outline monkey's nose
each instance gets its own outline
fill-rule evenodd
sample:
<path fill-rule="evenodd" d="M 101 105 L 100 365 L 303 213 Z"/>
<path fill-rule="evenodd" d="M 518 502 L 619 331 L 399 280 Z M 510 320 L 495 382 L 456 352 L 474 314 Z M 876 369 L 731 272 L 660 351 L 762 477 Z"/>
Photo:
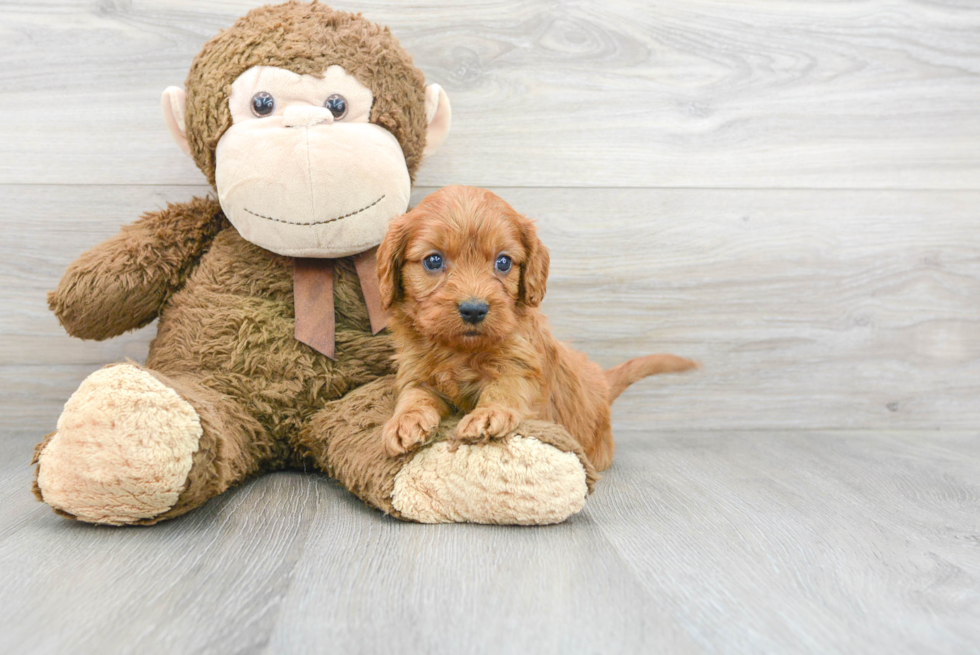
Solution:
<path fill-rule="evenodd" d="M 458 312 L 462 319 L 467 323 L 476 325 L 483 321 L 489 311 L 489 307 L 486 302 L 477 300 L 466 300 L 458 305 Z"/>
<path fill-rule="evenodd" d="M 295 105 L 286 107 L 283 113 L 283 123 L 285 127 L 309 127 L 317 124 L 324 123 L 329 124 L 333 122 L 333 115 L 330 110 L 325 107 L 321 107 L 306 105 Z"/>

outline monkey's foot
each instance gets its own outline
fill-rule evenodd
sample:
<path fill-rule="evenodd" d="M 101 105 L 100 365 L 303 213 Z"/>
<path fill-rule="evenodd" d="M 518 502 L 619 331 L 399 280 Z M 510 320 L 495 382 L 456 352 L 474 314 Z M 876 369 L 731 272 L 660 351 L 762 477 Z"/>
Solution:
<path fill-rule="evenodd" d="M 582 509 L 593 479 L 576 453 L 563 451 L 534 437 L 516 434 L 508 438 L 479 445 L 453 444 L 443 441 L 421 451 L 402 467 L 395 478 L 391 504 L 403 518 L 424 523 L 467 522 L 491 524 L 542 524 L 559 523 Z"/>
<path fill-rule="evenodd" d="M 38 446 L 35 457 L 37 465 L 36 490 L 40 498 L 57 511 L 91 523 L 120 525 L 134 523 L 160 515 L 175 505 L 186 483 L 202 433 L 199 416 L 189 403 L 149 373 L 133 365 L 121 364 L 99 370 L 89 376 L 67 402 L 54 433 Z"/>

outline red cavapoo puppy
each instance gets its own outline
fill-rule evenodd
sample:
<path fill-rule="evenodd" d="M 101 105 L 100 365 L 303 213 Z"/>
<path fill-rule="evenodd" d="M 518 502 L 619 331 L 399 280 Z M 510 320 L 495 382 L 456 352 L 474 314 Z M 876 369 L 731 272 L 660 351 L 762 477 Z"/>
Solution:
<path fill-rule="evenodd" d="M 428 196 L 411 211 L 392 221 L 377 254 L 382 303 L 389 312 L 397 352 L 399 396 L 395 412 L 382 431 L 386 450 L 393 457 L 423 443 L 445 417 L 456 411 L 465 412 L 454 437 L 458 441 L 484 440 L 509 434 L 522 419 L 532 418 L 561 423 L 577 441 L 598 471 L 611 465 L 614 449 L 610 421 L 610 404 L 628 385 L 651 374 L 683 371 L 698 366 L 695 362 L 671 355 L 652 355 L 631 360 L 606 371 L 552 337 L 544 317 L 537 308 L 544 297 L 550 256 L 536 235 L 534 224 L 489 190 L 452 185 Z"/>

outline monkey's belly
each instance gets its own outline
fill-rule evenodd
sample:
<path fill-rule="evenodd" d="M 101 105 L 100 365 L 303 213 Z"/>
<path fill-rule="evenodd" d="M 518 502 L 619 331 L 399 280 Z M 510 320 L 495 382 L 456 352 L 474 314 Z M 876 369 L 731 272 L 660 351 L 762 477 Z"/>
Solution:
<path fill-rule="evenodd" d="M 342 396 L 364 377 L 363 365 L 352 365 L 354 346 L 366 340 L 390 340 L 386 335 L 372 336 L 367 313 L 352 264 L 338 259 L 335 268 L 336 297 L 359 299 L 337 307 L 337 359 L 332 360 L 295 339 L 292 282 L 292 260 L 261 249 L 245 241 L 233 230 L 224 230 L 190 276 L 184 288 L 171 298 L 160 317 L 157 336 L 151 345 L 147 366 L 159 371 L 193 375 L 210 388 L 240 400 L 271 432 L 285 435 L 296 430 L 309 415 L 328 401 Z"/>

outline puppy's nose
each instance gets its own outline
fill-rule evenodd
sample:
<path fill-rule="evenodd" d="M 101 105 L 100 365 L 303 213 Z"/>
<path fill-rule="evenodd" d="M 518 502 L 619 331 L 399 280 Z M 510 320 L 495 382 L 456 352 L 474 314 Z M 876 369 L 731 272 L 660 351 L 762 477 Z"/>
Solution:
<path fill-rule="evenodd" d="M 466 322 L 474 325 L 483 321 L 489 310 L 487 302 L 476 300 L 466 300 L 458 305 L 458 311 L 462 319 Z"/>

